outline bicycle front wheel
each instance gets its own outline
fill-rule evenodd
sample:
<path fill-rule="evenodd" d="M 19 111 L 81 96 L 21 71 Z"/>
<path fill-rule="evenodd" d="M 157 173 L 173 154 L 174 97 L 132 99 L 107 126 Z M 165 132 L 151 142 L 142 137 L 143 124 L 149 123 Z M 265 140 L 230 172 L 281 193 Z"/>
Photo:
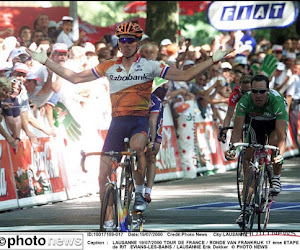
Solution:
<path fill-rule="evenodd" d="M 132 207 L 132 202 L 134 190 L 134 186 L 132 177 L 129 166 L 123 166 L 121 175 L 120 179 L 121 185 L 119 185 L 119 194 L 122 208 L 123 216 L 119 221 L 122 228 L 126 231 L 131 231 L 132 217 L 131 211 Z"/>
<path fill-rule="evenodd" d="M 116 231 L 119 225 L 118 207 L 117 200 L 117 189 L 115 189 L 113 184 L 110 183 L 106 186 L 103 200 L 101 201 L 101 205 L 100 226 L 100 230 L 103 231 L 109 230 L 114 231 Z M 105 221 L 111 221 L 114 223 L 113 224 L 109 226 L 105 225 Z"/>
<path fill-rule="evenodd" d="M 254 171 L 252 167 L 250 167 L 248 175 L 247 184 L 245 190 L 243 204 L 243 220 L 242 229 L 243 231 L 252 230 L 255 216 L 256 215 L 255 210 L 255 175 Z"/>
<path fill-rule="evenodd" d="M 237 169 L 236 178 L 237 189 L 238 201 L 241 208 L 242 208 L 243 196 L 242 197 L 243 187 L 243 182 L 244 178 L 243 169 L 243 162 L 245 154 L 245 150 L 243 149 L 240 153 L 238 157 Z"/>
<path fill-rule="evenodd" d="M 270 182 L 272 174 L 272 170 L 271 169 L 267 169 L 264 176 L 264 180 L 262 186 L 262 192 L 260 210 L 258 216 L 258 230 L 261 230 L 261 228 L 264 232 L 267 228 L 267 226 L 269 221 L 271 205 L 273 201 L 273 197 L 269 196 Z"/>

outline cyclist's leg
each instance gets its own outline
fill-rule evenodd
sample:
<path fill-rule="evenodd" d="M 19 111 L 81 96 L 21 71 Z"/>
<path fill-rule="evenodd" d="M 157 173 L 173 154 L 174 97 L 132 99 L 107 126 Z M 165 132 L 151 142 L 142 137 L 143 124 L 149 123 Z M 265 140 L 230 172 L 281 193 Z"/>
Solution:
<path fill-rule="evenodd" d="M 272 186 L 270 189 L 270 191 L 276 194 L 279 194 L 281 191 L 281 184 L 280 179 L 281 175 L 282 165 L 280 164 L 273 164 L 273 174 L 271 179 L 272 185 Z M 271 132 L 269 139 L 269 144 L 277 146 L 278 144 L 278 140 L 277 135 L 275 130 Z M 273 159 L 273 154 L 272 157 Z"/>
<path fill-rule="evenodd" d="M 135 183 L 135 196 L 134 210 L 140 210 L 142 211 L 146 209 L 145 201 L 143 195 L 145 173 L 147 162 L 145 154 L 145 148 L 147 144 L 148 140 L 148 133 L 149 125 L 147 117 L 136 117 L 135 121 L 137 126 L 132 130 L 130 140 L 130 149 L 137 152 L 137 163 L 138 167 L 137 171 L 133 171 Z"/>
<path fill-rule="evenodd" d="M 103 152 L 112 151 L 116 151 L 116 152 L 124 150 L 124 140 L 124 133 L 126 133 L 126 126 L 122 121 L 123 119 L 119 117 L 116 117 L 112 119 L 102 150 Z M 106 156 L 102 156 L 100 162 L 100 168 L 98 180 L 99 180 L 99 185 L 100 203 L 103 199 L 105 190 L 105 185 L 106 185 L 108 181 L 107 177 L 109 176 L 111 170 L 111 166 L 112 162 L 110 157 Z M 112 219 L 112 213 L 108 213 L 106 214 L 111 214 L 111 216 L 106 218 L 107 222 L 108 221 Z M 108 211 L 112 211 L 112 206 L 111 208 L 107 208 Z M 112 204 L 112 201 L 109 203 Z"/>
<path fill-rule="evenodd" d="M 156 142 L 154 142 L 155 148 L 153 151 L 150 149 L 147 150 L 147 155 L 146 153 L 147 160 L 146 179 L 147 181 L 146 186 L 145 195 L 144 195 L 147 202 L 150 203 L 151 201 L 151 192 L 154 182 L 156 171 L 156 156 L 160 148 L 160 143 Z"/>

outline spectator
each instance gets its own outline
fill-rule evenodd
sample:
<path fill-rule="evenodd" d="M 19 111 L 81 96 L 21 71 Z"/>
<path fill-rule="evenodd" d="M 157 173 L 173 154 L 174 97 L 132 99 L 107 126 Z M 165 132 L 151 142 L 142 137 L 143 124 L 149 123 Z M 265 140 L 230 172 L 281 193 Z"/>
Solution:
<path fill-rule="evenodd" d="M 81 46 L 83 42 L 84 36 L 85 38 L 86 33 L 83 31 L 80 32 L 78 40 L 76 42 L 73 36 L 72 30 L 73 28 L 73 18 L 69 16 L 63 16 L 62 19 L 62 30 L 59 34 L 56 40 L 56 43 L 63 43 L 67 44 L 69 50 L 72 46 Z"/>
<path fill-rule="evenodd" d="M 14 29 L 11 27 L 7 27 L 9 28 L 4 29 L 6 30 L 0 31 L 0 37 L 2 37 L 7 36 L 5 37 L 13 36 L 14 32 Z"/>
<path fill-rule="evenodd" d="M 217 81 L 207 89 L 206 85 L 208 81 L 208 77 L 207 73 L 203 73 L 196 77 L 196 83 L 194 83 L 190 84 L 190 92 L 195 95 L 199 110 L 200 110 L 201 116 L 205 120 L 207 116 L 207 111 L 211 101 L 210 94 L 214 88 L 215 88 L 221 83 Z"/>
<path fill-rule="evenodd" d="M 37 46 L 37 44 L 38 40 L 39 40 L 44 36 L 42 31 L 40 30 L 34 30 L 31 37 L 31 45 L 28 47 L 34 50 L 36 50 Z"/>
<path fill-rule="evenodd" d="M 5 78 L 7 75 L 8 70 L 9 72 L 9 68 L 4 65 L 0 65 L 0 78 L 4 78 L 3 77 Z"/>
<path fill-rule="evenodd" d="M 109 48 L 105 47 L 100 49 L 98 54 L 98 58 L 105 58 L 105 60 L 113 59 L 112 58 L 111 53 Z"/>
<path fill-rule="evenodd" d="M 32 34 L 31 29 L 30 27 L 25 25 L 21 27 L 18 34 L 18 38 L 17 38 L 21 46 L 29 47 L 31 43 L 31 36 Z"/>
<path fill-rule="evenodd" d="M 3 116 L 2 114 L 5 109 L 6 108 L 4 103 L 3 102 L 8 98 L 10 98 L 12 88 L 10 80 L 9 80 L 6 78 L 1 77 L 0 80 L 0 133 L 10 145 L 14 150 L 16 153 L 18 149 L 18 144 L 20 140 L 19 138 L 15 138 L 10 135 L 3 127 L 2 124 Z"/>
<path fill-rule="evenodd" d="M 47 14 L 43 13 L 39 15 L 37 19 L 35 19 L 33 26 L 34 30 L 39 30 L 44 34 L 42 35 L 47 37 L 49 36 L 48 32 L 49 20 L 49 16 Z"/>
<path fill-rule="evenodd" d="M 282 75 L 280 77 L 281 80 L 284 79 L 282 82 L 282 83 L 277 89 L 282 95 L 286 95 L 285 94 L 286 89 L 290 86 L 291 82 L 290 79 L 292 75 L 292 70 L 294 66 L 296 59 L 296 54 L 292 52 L 287 52 L 285 57 L 284 62 L 286 66 L 286 71 L 284 71 Z"/>
<path fill-rule="evenodd" d="M 168 57 L 167 50 L 167 45 L 168 45 L 172 44 L 171 40 L 166 38 L 167 39 L 163 39 L 160 43 L 158 54 L 158 58 L 160 58 L 163 56 L 163 55 Z M 159 59 L 157 59 L 159 60 L 161 59 Z"/>
<path fill-rule="evenodd" d="M 52 21 L 49 21 L 48 28 L 48 36 L 51 40 L 52 43 L 55 43 L 58 35 L 59 33 L 58 29 L 57 28 L 57 24 L 54 20 L 50 20 Z"/>
<path fill-rule="evenodd" d="M 154 44 L 150 43 L 146 43 L 142 45 L 141 46 L 139 52 L 141 56 L 147 59 L 152 60 L 156 60 L 157 52 L 157 48 Z"/>
<path fill-rule="evenodd" d="M 298 120 L 299 114 L 300 94 L 300 61 L 297 61 L 294 66 L 292 72 L 294 73 L 291 77 L 293 80 L 292 84 L 289 86 L 286 92 L 286 98 L 288 105 L 289 123 L 291 127 L 293 139 L 294 139 L 299 149 L 298 134 Z"/>
<path fill-rule="evenodd" d="M 17 97 L 20 94 L 21 90 L 21 82 L 15 78 L 13 77 L 8 80 L 11 82 L 11 86 L 12 90 L 10 94 L 4 101 L 9 105 L 5 108 L 3 108 L 2 113 L 5 119 L 5 122 L 9 131 L 13 138 L 20 142 L 20 136 L 22 124 L 22 121 L 20 115 L 20 110 L 19 101 Z M 16 146 L 15 150 L 17 150 L 17 142 L 15 142 Z"/>
<path fill-rule="evenodd" d="M 148 43 L 152 42 L 151 41 L 151 39 L 147 34 L 143 34 L 143 35 L 141 39 L 141 45 Z"/>
<path fill-rule="evenodd" d="M 24 131 L 31 141 L 31 142 L 36 144 L 38 143 L 37 136 L 30 130 L 28 126 L 29 122 L 29 104 L 27 92 L 25 87 L 24 84 L 26 80 L 26 76 L 28 72 L 28 68 L 26 64 L 20 63 L 15 63 L 11 76 L 14 77 L 21 82 L 20 87 L 21 85 L 21 89 L 17 97 L 18 101 L 20 105 L 20 109 L 21 113 L 20 112 L 21 122 L 21 126 Z"/>
<path fill-rule="evenodd" d="M 284 63 L 280 62 L 277 62 L 277 66 L 274 72 L 271 77 L 269 85 L 270 90 L 271 89 L 278 89 L 279 85 L 280 85 L 278 81 L 278 80 L 283 72 L 284 72 L 286 67 Z"/>
<path fill-rule="evenodd" d="M 282 60 L 283 45 L 282 47 L 282 45 L 274 44 L 272 47 L 272 53 L 275 55 L 279 62 L 283 61 Z"/>
<path fill-rule="evenodd" d="M 99 50 L 102 48 L 106 47 L 106 44 L 102 41 L 97 41 L 97 43 L 96 41 L 94 45 L 95 47 L 95 53 L 98 54 Z"/>

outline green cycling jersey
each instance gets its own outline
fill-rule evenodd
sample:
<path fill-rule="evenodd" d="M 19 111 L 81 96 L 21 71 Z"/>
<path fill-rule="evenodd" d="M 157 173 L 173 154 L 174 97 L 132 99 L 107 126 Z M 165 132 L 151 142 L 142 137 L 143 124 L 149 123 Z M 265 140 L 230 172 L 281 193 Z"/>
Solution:
<path fill-rule="evenodd" d="M 275 90 L 271 89 L 268 94 L 268 100 L 263 107 L 259 107 L 255 105 L 251 96 L 250 92 L 244 94 L 237 104 L 236 112 L 236 116 L 244 116 L 248 115 L 251 118 L 255 120 L 266 121 L 275 119 L 280 120 L 286 120 L 288 123 L 287 104 L 285 98 L 281 94 Z"/>

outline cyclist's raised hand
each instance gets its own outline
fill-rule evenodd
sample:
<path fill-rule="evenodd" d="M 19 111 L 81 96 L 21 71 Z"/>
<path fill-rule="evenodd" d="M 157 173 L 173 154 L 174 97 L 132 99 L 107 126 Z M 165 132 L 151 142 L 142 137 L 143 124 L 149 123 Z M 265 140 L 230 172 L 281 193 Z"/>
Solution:
<path fill-rule="evenodd" d="M 230 49 L 221 50 L 221 46 L 220 48 L 216 50 L 212 57 L 213 62 L 215 63 L 221 60 L 226 57 L 229 53 L 233 52 L 235 49 L 232 48 Z"/>
<path fill-rule="evenodd" d="M 26 48 L 27 53 L 31 56 L 31 58 L 37 61 L 42 64 L 46 64 L 45 63 L 48 58 L 46 51 L 45 51 L 42 49 L 43 50 L 39 53 L 40 52 L 36 52 L 30 49 Z"/>

